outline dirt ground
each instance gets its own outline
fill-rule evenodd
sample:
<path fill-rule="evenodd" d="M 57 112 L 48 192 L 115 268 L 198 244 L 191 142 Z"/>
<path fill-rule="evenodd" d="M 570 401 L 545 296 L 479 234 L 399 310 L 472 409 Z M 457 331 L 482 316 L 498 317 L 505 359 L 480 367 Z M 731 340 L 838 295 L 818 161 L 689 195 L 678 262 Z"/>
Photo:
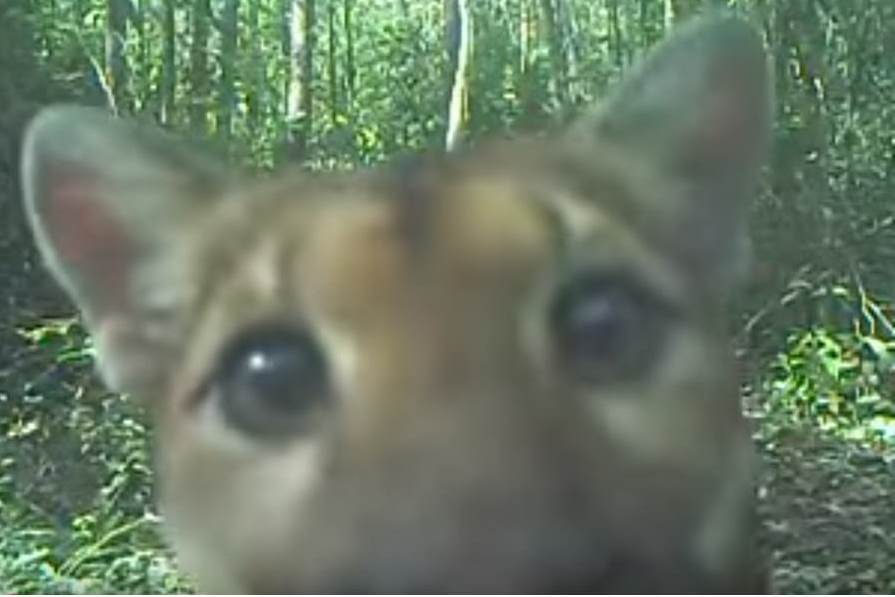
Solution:
<path fill-rule="evenodd" d="M 774 440 L 760 443 L 763 465 L 759 496 L 759 510 L 764 522 L 765 534 L 763 538 L 772 567 L 772 588 L 775 593 L 877 593 L 895 593 L 895 460 L 856 447 L 838 439 L 823 437 L 811 429 L 780 432 Z"/>

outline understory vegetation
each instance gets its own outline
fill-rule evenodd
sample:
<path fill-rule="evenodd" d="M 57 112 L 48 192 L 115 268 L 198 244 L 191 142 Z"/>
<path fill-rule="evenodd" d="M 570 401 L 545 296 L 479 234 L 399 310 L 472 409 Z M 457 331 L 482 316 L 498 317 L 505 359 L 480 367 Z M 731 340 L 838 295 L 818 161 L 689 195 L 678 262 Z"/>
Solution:
<path fill-rule="evenodd" d="M 151 470 L 151 434 L 141 404 L 104 390 L 94 370 L 92 346 L 72 308 L 43 273 L 22 219 L 17 166 L 22 127 L 39 106 L 61 100 L 106 106 L 121 114 L 149 119 L 212 146 L 240 167 L 262 171 L 296 159 L 312 170 L 359 167 L 423 148 L 442 147 L 453 132 L 472 144 L 484 135 L 539 130 L 559 125 L 601 93 L 674 23 L 712 6 L 723 5 L 754 23 L 766 36 L 777 82 L 775 148 L 752 213 L 755 272 L 731 305 L 731 335 L 742 364 L 744 407 L 755 423 L 755 437 L 764 465 L 758 496 L 776 592 L 895 592 L 895 152 L 895 4 L 887 0 L 469 0 L 53 0 L 2 0 L 4 51 L 0 53 L 0 405 L 0 591 L 17 593 L 182 592 L 191 590 L 161 538 Z"/>

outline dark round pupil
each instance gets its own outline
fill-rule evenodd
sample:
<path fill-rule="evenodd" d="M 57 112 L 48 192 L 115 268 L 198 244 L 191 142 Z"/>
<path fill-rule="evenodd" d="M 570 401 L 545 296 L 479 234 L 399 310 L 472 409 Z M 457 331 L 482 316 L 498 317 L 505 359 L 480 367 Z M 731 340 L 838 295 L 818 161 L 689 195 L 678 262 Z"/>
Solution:
<path fill-rule="evenodd" d="M 256 333 L 237 342 L 221 361 L 217 384 L 220 390 L 223 408 L 228 417 L 237 425 L 252 432 L 274 432 L 293 428 L 296 419 L 324 398 L 327 378 L 325 360 L 315 341 L 307 334 L 275 331 Z"/>
<path fill-rule="evenodd" d="M 611 276 L 580 277 L 560 291 L 550 313 L 552 328 L 559 358 L 564 366 L 576 377 L 589 382 L 601 382 L 627 375 L 632 367 L 637 366 L 638 353 L 642 337 L 646 327 L 645 312 L 639 293 L 626 280 Z"/>
<path fill-rule="evenodd" d="M 625 328 L 627 324 L 624 305 L 621 298 L 615 293 L 599 293 L 594 296 L 584 296 L 569 306 L 564 327 L 565 343 L 568 349 L 580 357 L 595 359 L 610 359 L 619 349 L 625 338 Z"/>
<path fill-rule="evenodd" d="M 301 346 L 280 343 L 254 348 L 244 356 L 238 376 L 239 384 L 274 406 L 289 408 L 294 402 L 290 394 L 305 392 L 317 384 L 321 365 L 316 352 Z"/>
<path fill-rule="evenodd" d="M 612 356 L 624 339 L 627 324 L 625 299 L 617 292 L 600 288 L 587 291 L 577 291 L 576 296 L 570 297 L 560 314 L 559 331 L 561 336 L 560 340 L 567 350 L 577 355 L 592 358 L 607 358 Z"/>

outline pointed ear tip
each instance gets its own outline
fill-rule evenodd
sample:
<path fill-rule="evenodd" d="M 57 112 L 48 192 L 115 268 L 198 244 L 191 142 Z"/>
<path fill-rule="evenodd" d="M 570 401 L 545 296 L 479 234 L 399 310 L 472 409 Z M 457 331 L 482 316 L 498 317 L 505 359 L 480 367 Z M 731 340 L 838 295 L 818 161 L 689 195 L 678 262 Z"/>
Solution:
<path fill-rule="evenodd" d="M 760 41 L 761 37 L 755 26 L 746 19 L 741 16 L 726 10 L 711 10 L 690 20 L 689 26 L 696 30 L 709 31 L 714 31 L 731 36 Z"/>
<path fill-rule="evenodd" d="M 55 104 L 43 108 L 33 117 L 28 127 L 29 133 L 35 134 L 46 131 L 56 132 L 60 129 L 68 127 L 79 127 L 89 124 L 100 122 L 109 122 L 113 117 L 107 112 L 99 108 L 68 104 Z"/>
<path fill-rule="evenodd" d="M 59 155 L 67 155 L 73 152 L 73 148 L 81 145 L 78 139 L 83 139 L 86 134 L 100 129 L 112 120 L 112 116 L 102 109 L 68 104 L 54 104 L 41 109 L 30 121 L 23 136 L 21 158 L 21 174 L 26 187 L 26 199 L 31 199 L 28 189 L 42 174 L 41 170 L 47 160 Z"/>
<path fill-rule="evenodd" d="M 48 148 L 52 146 L 52 141 L 59 138 L 64 132 L 69 123 L 77 119 L 76 115 L 72 113 L 71 107 L 65 106 L 54 106 L 42 109 L 30 122 L 25 132 L 23 141 L 22 162 L 24 179 L 28 180 L 39 162 L 44 158 Z"/>
<path fill-rule="evenodd" d="M 689 41 L 683 41 L 682 46 L 689 46 L 691 55 L 696 53 L 710 57 L 700 64 L 720 72 L 730 73 L 729 82 L 737 81 L 758 94 L 766 96 L 771 103 L 774 92 L 773 74 L 763 34 L 755 25 L 737 15 L 727 12 L 710 13 L 690 23 L 689 35 L 685 29 L 683 37 Z"/>
<path fill-rule="evenodd" d="M 25 132 L 23 143 L 23 156 L 34 158 L 36 154 L 43 154 L 48 147 L 56 146 L 64 147 L 78 136 L 88 131 L 95 130 L 112 121 L 112 116 L 102 109 L 68 104 L 57 104 L 43 108 L 31 120 Z"/>
<path fill-rule="evenodd" d="M 715 53 L 721 48 L 733 54 L 758 56 L 765 57 L 765 44 L 762 34 L 753 24 L 741 17 L 726 11 L 714 11 L 692 19 L 680 27 L 677 35 L 673 37 L 694 49 L 701 48 Z"/>
<path fill-rule="evenodd" d="M 731 15 L 725 15 L 718 18 L 715 25 L 715 34 L 717 42 L 741 53 L 748 53 L 762 60 L 766 60 L 765 42 L 761 32 L 752 24 L 741 18 Z"/>

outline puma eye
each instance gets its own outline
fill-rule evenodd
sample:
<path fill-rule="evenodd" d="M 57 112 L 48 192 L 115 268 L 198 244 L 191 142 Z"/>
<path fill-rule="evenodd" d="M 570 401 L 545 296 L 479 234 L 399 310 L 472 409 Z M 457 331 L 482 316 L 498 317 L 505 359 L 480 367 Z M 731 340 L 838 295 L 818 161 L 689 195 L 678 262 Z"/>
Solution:
<path fill-rule="evenodd" d="M 556 350 L 563 367 L 575 378 L 586 383 L 605 383 L 625 380 L 652 364 L 663 340 L 666 309 L 663 305 L 644 290 L 622 275 L 593 274 L 578 277 L 560 289 L 548 315 Z"/>
<path fill-rule="evenodd" d="M 325 357 L 315 339 L 306 333 L 277 328 L 259 330 L 239 338 L 225 351 L 213 382 L 224 415 L 233 425 L 252 435 L 280 436 L 302 431 L 308 424 L 309 415 L 324 403 L 327 395 L 328 379 Z"/>

